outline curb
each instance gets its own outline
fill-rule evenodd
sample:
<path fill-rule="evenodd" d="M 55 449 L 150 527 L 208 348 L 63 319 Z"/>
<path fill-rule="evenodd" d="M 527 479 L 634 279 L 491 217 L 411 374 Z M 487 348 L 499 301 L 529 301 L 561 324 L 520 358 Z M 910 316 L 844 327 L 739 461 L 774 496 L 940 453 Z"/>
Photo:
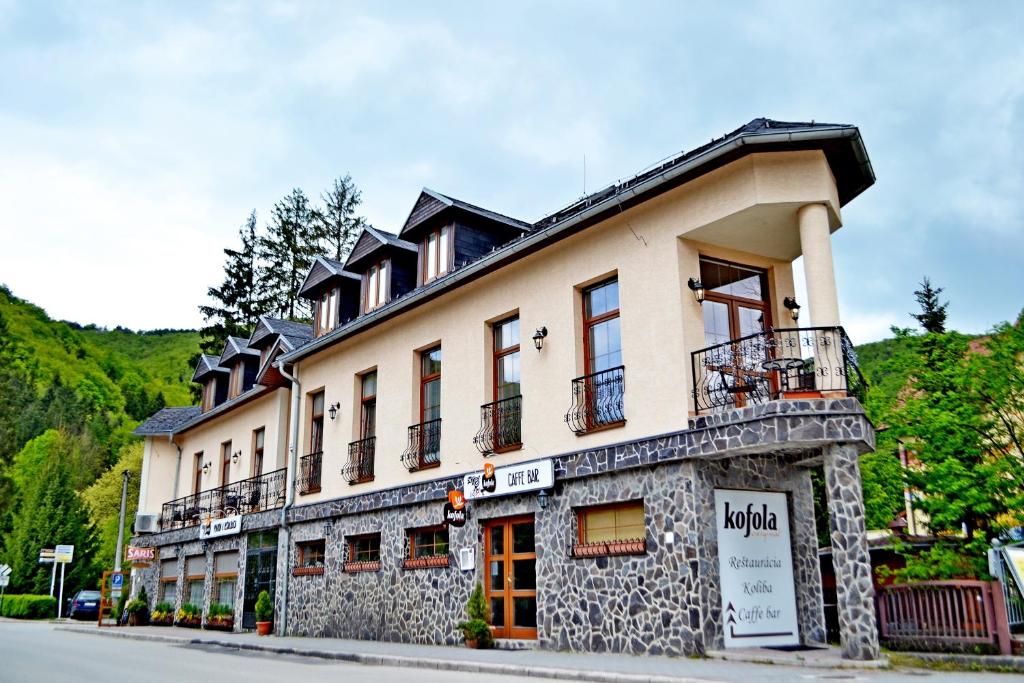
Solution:
<path fill-rule="evenodd" d="M 579 681 L 598 683 L 714 683 L 715 679 L 606 672 L 512 664 L 433 659 L 396 655 L 382 655 L 276 646 L 197 638 L 181 638 L 148 634 L 136 634 L 116 632 L 88 631 L 83 629 L 63 626 L 57 626 L 54 630 L 87 635 L 183 645 L 203 645 L 235 650 L 265 652 L 273 654 L 299 656 L 355 663 L 372 666 L 387 666 L 405 668 L 421 668 L 438 670 Z"/>
<path fill-rule="evenodd" d="M 873 660 L 848 660 L 837 657 L 825 657 L 817 658 L 797 656 L 793 658 L 765 653 L 743 652 L 729 652 L 721 650 L 706 651 L 707 658 L 725 661 L 777 665 L 783 665 L 808 668 L 853 670 L 877 670 L 890 668 L 891 664 L 887 657 L 883 657 Z"/>

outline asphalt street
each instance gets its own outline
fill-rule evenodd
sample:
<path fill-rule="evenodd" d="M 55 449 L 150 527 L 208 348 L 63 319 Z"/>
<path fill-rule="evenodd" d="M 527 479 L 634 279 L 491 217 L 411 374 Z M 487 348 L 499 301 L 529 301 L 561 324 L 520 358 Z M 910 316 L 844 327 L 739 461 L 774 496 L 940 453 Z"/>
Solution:
<path fill-rule="evenodd" d="M 294 655 L 281 655 L 200 645 L 122 639 L 56 630 L 52 623 L 0 620 L 0 683 L 58 683 L 88 681 L 144 680 L 148 683 L 179 682 L 199 683 L 229 680 L 326 682 L 371 683 L 414 680 L 418 683 L 510 683 L 514 681 L 541 681 L 546 679 L 418 668 L 399 668 L 347 663 Z M 1024 676 L 1011 674 L 897 670 L 854 671 L 757 664 L 711 660 L 627 657 L 624 665 L 615 668 L 624 672 L 684 676 L 700 683 L 768 683 L 828 681 L 887 683 L 922 680 L 937 683 L 1022 683 Z M 562 668 L 611 670 L 609 655 L 585 656 L 540 651 L 515 653 L 520 664 Z M 409 646 L 366 643 L 367 650 L 395 649 L 395 654 L 410 654 Z M 448 648 L 428 648 L 430 658 L 444 658 Z M 296 641 L 317 642 L 311 639 L 286 639 L 279 644 L 297 648 Z M 417 645 L 411 652 L 423 652 L 423 648 Z"/>

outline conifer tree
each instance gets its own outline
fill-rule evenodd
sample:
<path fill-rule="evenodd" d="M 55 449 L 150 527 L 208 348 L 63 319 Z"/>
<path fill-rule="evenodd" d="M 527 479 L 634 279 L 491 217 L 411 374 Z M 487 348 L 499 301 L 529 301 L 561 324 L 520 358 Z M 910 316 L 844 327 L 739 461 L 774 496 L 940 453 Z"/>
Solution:
<path fill-rule="evenodd" d="M 264 288 L 259 280 L 257 218 L 254 209 L 239 231 L 241 248 L 237 250 L 229 248 L 223 249 L 226 256 L 223 283 L 218 287 L 208 288 L 208 294 L 213 304 L 199 307 L 207 323 L 200 331 L 203 338 L 202 345 L 203 352 L 220 355 L 228 336 L 247 336 L 255 325 L 259 316 L 267 312 Z"/>
<path fill-rule="evenodd" d="M 318 232 L 313 223 L 313 212 L 308 199 L 301 189 L 295 188 L 291 193 L 275 204 L 265 235 L 259 238 L 260 276 L 270 311 L 292 320 L 309 318 L 309 305 L 297 296 L 299 289 L 315 258 L 320 252 L 320 242 Z"/>
<path fill-rule="evenodd" d="M 314 209 L 314 225 L 326 253 L 336 260 L 343 261 L 350 251 L 359 233 L 366 225 L 365 217 L 355 215 L 361 201 L 361 194 L 349 175 L 335 179 L 331 188 L 320 195 L 324 206 Z"/>
<path fill-rule="evenodd" d="M 947 308 L 950 302 L 940 303 L 939 296 L 943 291 L 942 287 L 934 288 L 926 275 L 920 285 L 921 289 L 913 291 L 915 298 L 921 309 L 920 313 L 911 315 L 921 326 L 928 333 L 940 334 L 945 332 L 946 328 Z"/>

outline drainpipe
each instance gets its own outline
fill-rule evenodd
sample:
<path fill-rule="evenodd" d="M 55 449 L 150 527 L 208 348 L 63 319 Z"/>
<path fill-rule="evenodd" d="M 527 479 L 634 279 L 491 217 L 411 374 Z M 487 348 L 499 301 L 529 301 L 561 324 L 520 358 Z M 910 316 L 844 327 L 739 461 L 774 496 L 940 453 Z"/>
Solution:
<path fill-rule="evenodd" d="M 293 376 L 286 371 L 284 363 L 278 362 L 276 366 L 284 378 L 292 382 L 289 428 L 289 460 L 286 481 L 286 502 L 281 511 L 280 525 L 285 535 L 285 553 L 287 558 L 290 548 L 291 531 L 287 521 L 287 512 L 294 505 L 295 491 L 295 480 L 297 468 L 298 452 L 299 405 L 301 394 L 301 384 L 298 378 L 298 369 L 292 365 Z M 286 560 L 286 571 L 281 579 L 281 617 L 277 635 L 284 636 L 287 631 L 289 573 Z"/>
<path fill-rule="evenodd" d="M 176 500 L 179 496 L 180 469 L 182 457 L 182 447 L 174 441 L 174 433 L 169 431 L 169 443 L 177 449 L 177 463 L 175 471 L 173 493 L 172 500 Z"/>

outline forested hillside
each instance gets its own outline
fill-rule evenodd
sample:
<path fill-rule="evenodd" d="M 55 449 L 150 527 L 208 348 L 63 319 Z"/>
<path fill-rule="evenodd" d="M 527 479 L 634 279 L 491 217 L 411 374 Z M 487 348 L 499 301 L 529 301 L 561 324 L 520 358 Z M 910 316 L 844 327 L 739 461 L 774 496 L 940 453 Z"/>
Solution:
<path fill-rule="evenodd" d="M 0 559 L 13 567 L 12 590 L 48 592 L 49 573 L 34 563 L 39 549 L 59 543 L 76 544 L 75 564 L 70 568 L 67 590 L 92 584 L 99 571 L 112 565 L 122 470 L 133 471 L 131 502 L 137 495 L 142 443 L 130 433 L 142 419 L 164 406 L 189 404 L 190 358 L 199 346 L 198 332 L 166 330 L 137 333 L 121 328 L 111 330 L 51 320 L 42 309 L 18 298 L 7 287 L 0 287 Z"/>

